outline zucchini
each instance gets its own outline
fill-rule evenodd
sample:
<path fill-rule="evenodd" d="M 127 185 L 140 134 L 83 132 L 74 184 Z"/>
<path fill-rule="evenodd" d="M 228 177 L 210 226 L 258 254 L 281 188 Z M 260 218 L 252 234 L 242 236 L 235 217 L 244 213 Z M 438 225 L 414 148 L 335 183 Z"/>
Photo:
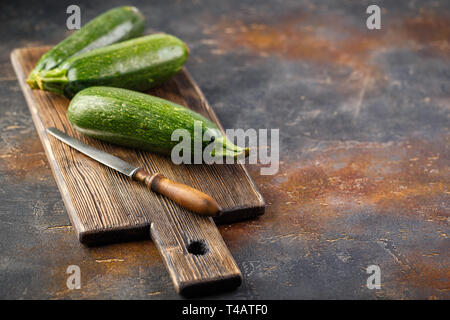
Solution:
<path fill-rule="evenodd" d="M 109 87 L 90 87 L 78 93 L 71 101 L 67 112 L 68 118 L 75 129 L 88 136 L 115 144 L 166 154 L 170 154 L 173 147 L 180 143 L 171 139 L 173 131 L 177 129 L 185 129 L 190 133 L 191 145 L 197 145 L 193 139 L 201 139 L 206 131 L 210 130 L 214 137 L 214 148 L 209 155 L 213 157 L 236 157 L 241 154 L 248 155 L 249 149 L 236 146 L 222 134 L 218 127 L 209 120 L 197 113 L 173 102 L 146 94 L 124 89 Z M 194 135 L 194 121 L 200 121 L 203 135 Z M 211 141 L 201 141 L 202 151 Z"/>
<path fill-rule="evenodd" d="M 109 10 L 91 21 L 58 44 L 42 56 L 29 76 L 27 81 L 31 88 L 38 88 L 36 80 L 36 75 L 42 71 L 47 71 L 59 66 L 62 62 L 75 55 L 112 44 L 140 36 L 143 32 L 145 27 L 144 17 L 136 7 L 124 6 Z"/>
<path fill-rule="evenodd" d="M 188 56 L 188 50 L 186 44 L 176 37 L 165 34 L 154 34 L 118 43 L 81 54 L 68 59 L 57 68 L 47 71 L 43 71 L 36 75 L 36 80 L 39 88 L 62 95 L 70 98 L 78 92 L 88 87 L 95 86 L 111 86 L 143 91 L 158 85 L 166 80 L 181 69 Z"/>

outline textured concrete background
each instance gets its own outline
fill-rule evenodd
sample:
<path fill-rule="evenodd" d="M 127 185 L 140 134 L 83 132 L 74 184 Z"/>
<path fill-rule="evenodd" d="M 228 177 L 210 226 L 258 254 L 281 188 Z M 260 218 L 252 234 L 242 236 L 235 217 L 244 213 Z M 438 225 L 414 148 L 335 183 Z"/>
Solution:
<path fill-rule="evenodd" d="M 158 30 L 177 35 L 189 44 L 191 54 L 187 66 L 226 128 L 280 128 L 281 155 L 279 173 L 273 176 L 260 176 L 258 166 L 247 167 L 269 205 L 266 214 L 257 220 L 219 227 L 244 276 L 244 284 L 236 291 L 209 297 L 242 299 L 265 298 L 284 299 L 335 298 L 390 299 L 450 299 L 449 208 L 450 6 L 448 1 L 234 1 L 128 1 L 140 8 L 147 18 L 147 32 Z M 0 298 L 88 298 L 177 299 L 168 274 L 151 240 L 85 249 L 76 239 L 9 60 L 12 48 L 56 43 L 69 34 L 65 27 L 67 5 L 77 3 L 82 9 L 82 23 L 123 1 L 54 1 L 11 1 L 0 6 L 0 195 Z M 376 3 L 382 7 L 382 31 L 368 31 L 365 25 L 367 5 Z M 71 291 L 66 288 L 66 267 L 72 264 L 80 265 L 82 274 L 82 289 Z M 366 267 L 373 264 L 379 265 L 382 273 L 382 289 L 370 291 L 366 286 Z"/>

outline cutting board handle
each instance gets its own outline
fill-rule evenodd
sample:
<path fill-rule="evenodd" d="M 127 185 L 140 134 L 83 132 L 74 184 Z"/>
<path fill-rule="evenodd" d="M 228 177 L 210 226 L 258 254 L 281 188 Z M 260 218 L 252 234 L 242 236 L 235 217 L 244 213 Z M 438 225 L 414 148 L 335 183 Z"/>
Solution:
<path fill-rule="evenodd" d="M 154 191 L 172 200 L 185 209 L 178 212 L 165 208 L 157 215 L 161 218 L 151 223 L 151 235 L 168 269 L 177 292 L 186 296 L 204 295 L 208 293 L 221 291 L 239 286 L 242 281 L 242 275 L 236 263 L 224 242 L 214 222 L 210 216 L 217 216 L 221 211 L 220 207 L 214 199 L 199 190 L 195 189 L 183 184 L 174 182 L 159 173 L 150 174 L 140 167 L 133 176 L 134 180 L 141 182 Z M 168 207 L 177 205 L 163 198 L 164 205 Z M 190 211 L 196 212 L 201 215 L 193 215 Z"/>
<path fill-rule="evenodd" d="M 223 240 L 212 218 L 193 215 L 187 211 L 183 214 L 168 215 L 166 223 L 151 223 L 151 236 L 159 251 L 170 274 L 174 286 L 178 293 L 187 296 L 198 296 L 232 289 L 240 285 L 242 281 L 242 275 L 235 261 Z"/>

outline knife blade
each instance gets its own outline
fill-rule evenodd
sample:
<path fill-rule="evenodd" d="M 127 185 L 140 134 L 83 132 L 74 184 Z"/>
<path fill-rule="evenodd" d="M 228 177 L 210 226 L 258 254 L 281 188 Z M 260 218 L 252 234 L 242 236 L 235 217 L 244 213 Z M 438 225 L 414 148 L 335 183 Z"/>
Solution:
<path fill-rule="evenodd" d="M 54 127 L 51 127 L 46 129 L 49 134 L 80 152 L 97 161 L 121 173 L 126 175 L 132 179 L 143 183 L 149 187 L 152 191 L 159 193 L 169 198 L 181 206 L 195 213 L 206 216 L 218 216 L 222 213 L 222 209 L 212 197 L 198 190 L 186 185 L 169 180 L 160 173 L 156 173 L 150 174 L 142 168 L 131 164 L 117 157 L 88 145 L 68 135 Z"/>

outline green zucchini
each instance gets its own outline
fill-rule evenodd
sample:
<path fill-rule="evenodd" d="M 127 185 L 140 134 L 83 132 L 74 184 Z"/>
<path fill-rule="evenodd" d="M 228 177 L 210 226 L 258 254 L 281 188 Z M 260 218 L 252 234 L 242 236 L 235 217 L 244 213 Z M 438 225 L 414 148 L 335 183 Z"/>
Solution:
<path fill-rule="evenodd" d="M 42 71 L 47 71 L 58 67 L 62 62 L 75 55 L 112 44 L 140 36 L 143 32 L 145 27 L 144 17 L 136 7 L 124 6 L 109 10 L 91 21 L 58 44 L 42 56 L 31 73 L 27 81 L 31 88 L 38 88 L 36 79 L 36 75 Z"/>
<path fill-rule="evenodd" d="M 169 155 L 173 147 L 180 142 L 170 140 L 175 129 L 185 129 L 190 133 L 191 145 L 196 145 L 195 139 L 200 141 L 207 130 L 215 136 L 214 143 L 215 148 L 211 151 L 210 156 L 225 157 L 229 156 L 236 158 L 241 154 L 248 155 L 249 149 L 236 146 L 222 134 L 218 127 L 209 120 L 197 113 L 173 102 L 146 94 L 124 89 L 109 87 L 90 87 L 78 93 L 71 101 L 67 112 L 68 118 L 74 128 L 84 134 L 111 143 Z M 195 121 L 201 122 L 202 135 L 194 135 Z M 202 151 L 212 141 L 201 141 Z"/>
<path fill-rule="evenodd" d="M 122 42 L 87 52 L 73 57 L 67 60 L 58 67 L 52 70 L 40 72 L 36 77 L 39 88 L 62 95 L 70 98 L 78 92 L 88 87 L 95 86 L 109 86 L 144 91 L 160 84 L 180 70 L 188 57 L 188 50 L 186 44 L 176 37 L 165 34 L 155 34 Z"/>

